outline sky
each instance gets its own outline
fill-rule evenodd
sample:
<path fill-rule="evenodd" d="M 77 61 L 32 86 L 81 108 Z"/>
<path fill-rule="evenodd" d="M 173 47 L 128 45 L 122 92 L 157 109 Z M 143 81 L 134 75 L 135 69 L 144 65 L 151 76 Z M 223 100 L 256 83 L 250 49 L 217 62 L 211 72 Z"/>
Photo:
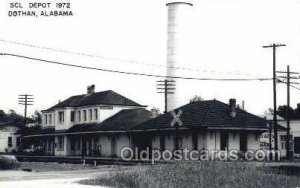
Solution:
<path fill-rule="evenodd" d="M 166 71 L 167 25 L 167 8 L 164 0 L 106 0 L 69 0 L 74 16 L 70 17 L 9 17 L 7 13 L 11 0 L 0 1 L 0 53 L 10 53 L 72 64 L 123 71 L 165 75 Z M 278 49 L 277 58 L 277 70 L 286 70 L 286 66 L 290 65 L 292 71 L 300 72 L 300 0 L 197 0 L 194 4 L 186 21 L 188 26 L 186 37 L 184 68 L 193 70 L 180 70 L 183 77 L 242 78 L 272 77 L 272 51 L 261 47 L 273 43 L 282 43 L 288 45 Z M 67 67 L 14 57 L 0 56 L 0 78 L 1 82 L 0 103 L 0 108 L 5 110 L 14 109 L 19 113 L 23 113 L 24 106 L 18 105 L 18 94 L 34 94 L 34 105 L 29 107 L 29 115 L 36 110 L 44 110 L 71 96 L 86 93 L 86 86 L 96 84 L 96 91 L 113 90 L 141 104 L 158 107 L 163 111 L 164 101 L 163 95 L 156 93 L 156 81 L 161 79 L 146 77 L 111 73 Z M 190 98 L 196 95 L 208 100 L 214 98 L 227 103 L 230 98 L 236 98 L 239 105 L 245 100 L 245 110 L 257 114 L 262 114 L 273 105 L 272 90 L 272 81 L 255 81 L 233 82 L 186 80 L 180 90 L 185 92 L 180 99 L 182 104 L 188 103 Z M 286 85 L 278 83 L 278 105 L 286 104 Z M 295 89 L 291 88 L 291 106 L 295 107 L 300 101 L 300 91 Z M 38 48 L 4 42 L 12 41 L 46 48 Z M 21 0 L 22 4 L 26 5 L 30 0 Z M 49 0 L 49 2 L 58 2 L 55 0 Z M 49 48 L 56 50 L 45 50 Z M 58 52 L 64 51 L 69 53 Z"/>

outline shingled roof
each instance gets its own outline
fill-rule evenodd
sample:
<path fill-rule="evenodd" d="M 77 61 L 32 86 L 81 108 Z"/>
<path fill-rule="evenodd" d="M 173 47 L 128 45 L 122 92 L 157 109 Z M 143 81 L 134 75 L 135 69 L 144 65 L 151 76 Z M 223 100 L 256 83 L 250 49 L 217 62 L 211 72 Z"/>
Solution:
<path fill-rule="evenodd" d="M 139 104 L 115 92 L 111 90 L 107 90 L 107 91 L 98 92 L 89 94 L 85 94 L 81 95 L 73 96 L 67 99 L 44 111 L 50 111 L 57 108 L 72 107 L 79 107 L 93 105 L 101 105 L 99 104 L 106 105 L 112 105 L 133 106 L 143 106 Z"/>
<path fill-rule="evenodd" d="M 22 125 L 22 124 L 18 122 L 8 121 L 4 121 L 0 120 L 0 129 L 5 127 L 10 126 L 21 127 Z"/>
<path fill-rule="evenodd" d="M 122 110 L 116 114 L 100 123 L 80 124 L 75 125 L 66 131 L 68 133 L 84 132 L 105 131 L 125 131 L 130 129 L 152 118 L 152 116 L 151 112 L 143 108 L 139 108 L 137 109 L 130 109 Z"/>
<path fill-rule="evenodd" d="M 206 101 L 200 101 L 192 102 L 177 109 L 175 109 L 175 113 L 178 113 L 179 109 L 183 112 L 180 118 L 183 124 L 182 127 L 195 128 L 207 127 L 226 128 L 248 128 L 267 129 L 267 121 L 264 119 L 252 114 L 238 108 L 236 110 L 236 117 L 231 117 L 229 111 L 230 113 L 230 106 L 224 103 L 217 100 L 208 100 Z M 170 124 L 174 118 L 170 112 L 165 114 L 164 114 L 157 117 L 141 124 L 134 128 L 138 130 L 159 129 L 174 128 Z"/>
<path fill-rule="evenodd" d="M 43 128 L 39 126 L 35 126 L 33 127 L 28 127 L 20 132 L 23 136 L 27 136 L 42 135 L 46 135 L 55 133 L 55 128 L 53 127 L 49 127 Z"/>

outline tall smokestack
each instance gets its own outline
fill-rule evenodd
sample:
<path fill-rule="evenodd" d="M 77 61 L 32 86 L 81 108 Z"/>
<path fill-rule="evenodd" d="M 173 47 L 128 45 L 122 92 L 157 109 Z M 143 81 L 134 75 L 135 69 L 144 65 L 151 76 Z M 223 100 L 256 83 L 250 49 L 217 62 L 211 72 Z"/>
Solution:
<path fill-rule="evenodd" d="M 171 68 L 176 67 L 184 66 L 184 58 L 181 56 L 184 54 L 182 49 L 184 48 L 183 42 L 186 37 L 183 31 L 187 29 L 186 24 L 189 20 L 186 19 L 186 15 L 190 12 L 190 8 L 194 5 L 191 3 L 181 1 L 177 2 L 170 2 L 166 4 L 168 11 L 168 15 L 167 38 L 167 76 L 181 76 L 178 69 Z M 177 79 L 175 83 L 176 89 L 173 94 L 168 95 L 167 102 L 168 106 L 166 111 L 170 111 L 177 108 L 181 105 L 180 101 L 180 97 L 183 93 L 181 88 L 182 80 Z"/>

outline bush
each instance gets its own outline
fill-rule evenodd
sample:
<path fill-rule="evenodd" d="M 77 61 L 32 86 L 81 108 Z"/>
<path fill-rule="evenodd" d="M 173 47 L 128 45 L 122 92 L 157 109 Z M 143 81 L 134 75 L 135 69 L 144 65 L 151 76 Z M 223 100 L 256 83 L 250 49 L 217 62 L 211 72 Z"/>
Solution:
<path fill-rule="evenodd" d="M 221 187 L 230 188 L 237 188 L 244 187 L 248 188 L 257 187 L 269 188 L 290 187 L 296 187 L 300 185 L 300 178 L 296 176 L 289 176 L 282 174 L 274 173 L 269 170 L 263 170 L 256 167 L 255 164 L 239 162 L 234 163 L 220 162 L 213 162 L 207 161 L 205 162 L 200 162 L 182 163 L 135 167 L 134 169 L 125 171 L 117 170 L 106 176 L 102 176 L 95 179 L 80 181 L 84 184 L 107 186 L 119 188 L 128 187 L 134 188 L 145 187 L 149 188 L 164 187 L 205 188 L 210 187 L 217 188 Z"/>
<path fill-rule="evenodd" d="M 15 156 L 5 155 L 0 155 L 0 169 L 5 170 L 11 169 L 15 169 L 19 167 L 19 163 L 16 158 Z"/>

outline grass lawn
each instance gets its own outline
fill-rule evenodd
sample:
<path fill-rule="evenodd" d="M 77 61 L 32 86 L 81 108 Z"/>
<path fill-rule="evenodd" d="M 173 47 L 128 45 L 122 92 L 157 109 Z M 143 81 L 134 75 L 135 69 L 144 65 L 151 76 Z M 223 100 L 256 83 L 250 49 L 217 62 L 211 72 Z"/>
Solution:
<path fill-rule="evenodd" d="M 114 187 L 191 187 L 226 187 L 230 188 L 234 187 L 247 187 L 251 188 L 264 187 L 284 187 L 286 188 L 291 187 L 295 188 L 300 186 L 300 175 L 295 175 L 289 176 L 281 172 L 270 167 L 263 167 L 265 166 L 258 167 L 253 163 L 248 163 L 238 162 L 234 163 L 224 162 L 207 162 L 201 162 L 166 164 L 143 166 L 137 166 L 133 167 L 129 170 L 116 169 L 106 176 L 102 176 L 95 179 L 85 180 L 81 181 L 82 184 L 95 185 L 100 185 Z"/>
<path fill-rule="evenodd" d="M 69 164 L 65 163 L 47 162 L 21 162 L 19 168 L 19 170 L 24 169 L 31 169 L 32 171 L 39 172 L 58 171 L 66 171 L 79 170 L 83 170 L 98 169 L 102 171 L 105 170 L 109 170 L 117 168 L 115 165 L 104 165 L 94 166 L 90 164 L 83 165 L 81 164 Z M 126 169 L 126 167 L 122 167 L 122 169 Z"/>

